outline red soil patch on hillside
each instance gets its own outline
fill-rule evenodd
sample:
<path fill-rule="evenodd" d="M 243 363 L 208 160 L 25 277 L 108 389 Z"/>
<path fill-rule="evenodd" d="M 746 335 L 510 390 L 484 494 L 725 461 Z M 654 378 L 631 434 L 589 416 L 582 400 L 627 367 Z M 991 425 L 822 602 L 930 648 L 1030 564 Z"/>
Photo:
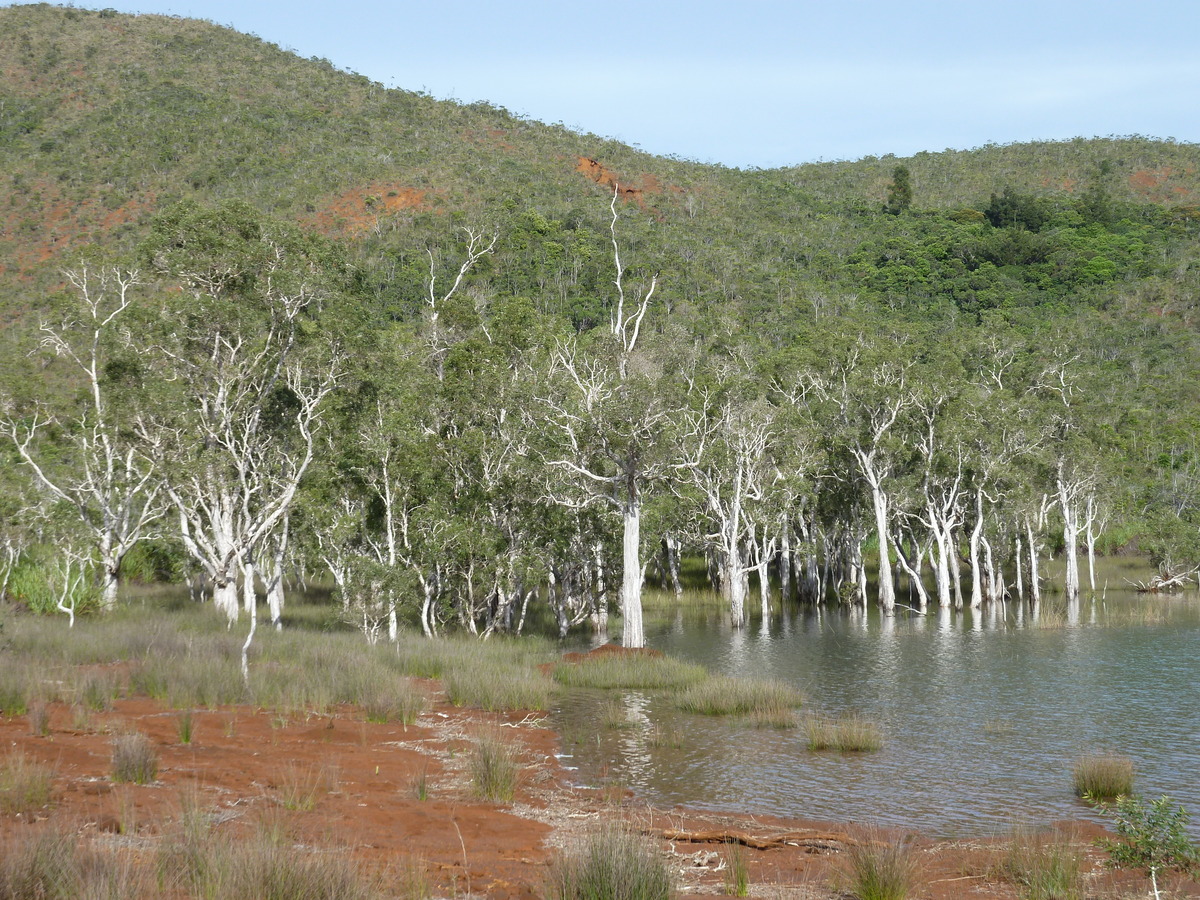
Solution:
<path fill-rule="evenodd" d="M 41 178 L 22 191 L 11 194 L 7 205 L 0 210 L 0 240 L 11 248 L 4 267 L 25 274 L 50 260 L 58 260 L 64 265 L 70 265 L 69 253 L 88 243 L 99 240 L 106 234 L 122 225 L 140 222 L 155 207 L 156 195 L 152 192 L 133 196 L 116 204 L 102 196 L 92 196 L 79 200 L 65 196 L 58 183 Z"/>
<path fill-rule="evenodd" d="M 654 842 L 675 869 L 681 893 L 722 894 L 728 843 L 742 846 L 754 894 L 825 900 L 844 897 L 846 850 L 857 842 L 909 838 L 918 869 L 918 895 L 929 900 L 1017 897 L 1016 890 L 999 875 L 1007 844 L 1003 839 L 940 840 L 813 821 L 646 807 L 617 786 L 574 787 L 555 757 L 557 738 L 533 715 L 488 713 L 449 706 L 436 683 L 418 682 L 435 703 L 414 725 L 372 724 L 350 706 L 322 714 L 228 707 L 194 712 L 191 744 L 179 743 L 179 713 L 144 698 L 119 700 L 110 712 L 84 714 L 60 702 L 50 705 L 49 735 L 33 736 L 27 716 L 0 719 L 0 742 L 53 769 L 56 795 L 52 807 L 31 816 L 0 816 L 0 841 L 23 840 L 37 828 L 66 827 L 82 841 L 126 848 L 134 863 L 153 866 L 156 848 L 177 831 L 182 799 L 189 795 L 210 817 L 218 834 L 247 835 L 261 822 L 283 821 L 304 854 L 330 848 L 350 856 L 364 873 L 402 870 L 416 860 L 425 866 L 433 895 L 532 899 L 544 896 L 549 866 L 558 851 L 601 821 L 622 821 Z M 524 769 L 514 804 L 492 805 L 472 795 L 468 765 L 473 745 L 484 735 L 498 736 L 516 748 Z M 111 733 L 131 728 L 146 733 L 160 757 L 158 780 L 146 786 L 114 785 L 110 779 Z M 1145 879 L 1135 874 L 1109 872 L 1092 841 L 1102 832 L 1094 825 L 1066 823 L 1059 828 L 1085 855 L 1090 897 L 1118 897 L 1145 893 Z M 323 782 L 310 811 L 284 809 L 288 783 L 316 774 Z M 1175 897 L 1200 897 L 1200 885 L 1171 875 L 1167 886 Z M 428 788 L 423 800 L 414 788 L 422 779 Z M 599 652 L 619 655 L 631 652 L 612 647 Z"/>
<path fill-rule="evenodd" d="M 1186 200 L 1195 198 L 1194 192 L 1187 184 L 1179 183 L 1181 178 L 1194 174 L 1193 172 L 1181 171 L 1171 166 L 1163 166 L 1158 168 L 1138 170 L 1129 176 L 1128 183 L 1135 192 L 1152 201 L 1163 202 Z"/>
<path fill-rule="evenodd" d="M 429 208 L 426 202 L 427 192 L 384 182 L 377 182 L 353 188 L 316 205 L 315 211 L 306 216 L 303 221 L 325 234 L 351 236 L 367 233 L 380 227 L 388 219 L 406 210 Z"/>
<path fill-rule="evenodd" d="M 597 160 L 586 157 L 578 157 L 575 171 L 584 175 L 596 183 L 617 191 L 622 200 L 635 203 L 638 207 L 646 211 L 651 211 L 646 204 L 646 196 L 662 194 L 670 191 L 681 193 L 681 189 L 674 187 L 666 187 L 652 174 L 644 174 L 637 180 L 620 177 Z"/>

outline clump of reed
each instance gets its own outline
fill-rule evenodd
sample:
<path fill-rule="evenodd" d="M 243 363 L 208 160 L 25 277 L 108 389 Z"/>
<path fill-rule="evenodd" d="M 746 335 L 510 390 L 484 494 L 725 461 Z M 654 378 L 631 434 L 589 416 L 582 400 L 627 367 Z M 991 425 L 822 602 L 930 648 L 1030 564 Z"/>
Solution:
<path fill-rule="evenodd" d="M 839 752 L 875 752 L 883 747 L 883 737 L 879 727 L 875 722 L 854 714 L 835 719 L 821 716 L 810 716 L 805 719 L 804 725 L 808 749 L 814 751 L 832 750 Z"/>
<path fill-rule="evenodd" d="M 719 676 L 704 680 L 682 692 L 676 699 L 677 706 L 684 711 L 714 716 L 741 715 L 762 721 L 780 721 L 803 703 L 803 694 L 791 685 L 777 680 L 762 680 Z"/>
<path fill-rule="evenodd" d="M 511 804 L 515 798 L 520 776 L 520 762 L 516 751 L 511 745 L 495 735 L 486 733 L 479 736 L 472 749 L 469 760 L 472 789 L 475 796 L 493 803 Z"/>
<path fill-rule="evenodd" d="M 552 681 L 535 668 L 514 666 L 492 660 L 485 660 L 479 669 L 453 669 L 444 675 L 444 685 L 448 699 L 456 706 L 471 706 L 491 711 L 512 710 L 527 710 L 542 711 L 549 708 L 554 686 Z"/>
<path fill-rule="evenodd" d="M 8 754 L 0 764 L 0 813 L 8 815 L 31 815 L 49 805 L 52 799 L 54 773 L 52 768 L 27 758 L 24 753 L 18 750 Z"/>
<path fill-rule="evenodd" d="M 337 788 L 338 776 L 336 770 L 331 766 L 290 764 L 280 769 L 279 786 L 280 803 L 288 810 L 308 812 L 316 808 L 320 798 Z"/>
<path fill-rule="evenodd" d="M 1098 754 L 1083 756 L 1075 762 L 1073 769 L 1073 782 L 1075 794 L 1081 798 L 1100 801 L 1109 800 L 1132 794 L 1135 771 L 1133 761 L 1128 757 L 1116 754 Z"/>
<path fill-rule="evenodd" d="M 1001 866 L 1001 875 L 1015 885 L 1022 900 L 1081 900 L 1084 895 L 1082 873 L 1083 856 L 1079 848 L 1061 834 L 1050 836 L 1022 828 L 1014 833 Z"/>
<path fill-rule="evenodd" d="M 119 783 L 131 783 L 141 785 L 152 783 L 156 779 L 158 770 L 158 756 L 157 751 L 146 734 L 135 731 L 124 731 L 114 735 L 111 740 L 112 752 L 112 780 Z"/>
<path fill-rule="evenodd" d="M 426 696 L 407 679 L 398 679 L 369 690 L 362 696 L 360 703 L 367 721 L 375 723 L 398 722 L 406 726 L 414 724 L 426 708 Z"/>
<path fill-rule="evenodd" d="M 81 898 L 131 898 L 155 896 L 148 873 L 129 856 L 117 850 L 100 848 L 80 841 L 76 836 L 58 828 L 20 830 L 8 835 L 0 844 L 0 898 L 19 900 L 26 898 L 41 900 L 77 900 Z"/>
<path fill-rule="evenodd" d="M 916 876 L 916 863 L 909 844 L 905 840 L 895 841 L 882 840 L 875 832 L 868 832 L 859 840 L 849 845 L 846 852 L 847 874 L 851 891 L 858 900 L 905 900 L 914 887 Z"/>
<path fill-rule="evenodd" d="M 588 655 L 577 662 L 560 662 L 553 670 L 553 678 L 564 686 L 606 689 L 662 689 L 686 687 L 701 681 L 709 674 L 704 667 L 651 652 L 627 652 Z"/>
<path fill-rule="evenodd" d="M 724 845 L 722 853 L 722 860 L 724 864 L 724 888 L 727 895 L 742 897 L 748 896 L 750 883 L 748 859 L 745 845 L 735 841 L 727 840 Z"/>
<path fill-rule="evenodd" d="M 552 863 L 547 892 L 550 900 L 669 900 L 673 890 L 672 872 L 666 861 L 653 845 L 639 835 L 615 823 L 599 827 L 571 845 Z"/>
<path fill-rule="evenodd" d="M 205 820 L 200 811 L 183 814 L 177 831 L 162 841 L 157 858 L 157 879 L 162 888 L 188 896 L 220 897 L 224 900 L 260 900 L 264 898 L 338 898 L 342 900 L 376 900 L 384 895 L 374 884 L 363 877 L 348 854 L 319 849 L 297 847 L 284 823 L 276 819 L 266 819 L 248 836 L 217 833 Z"/>

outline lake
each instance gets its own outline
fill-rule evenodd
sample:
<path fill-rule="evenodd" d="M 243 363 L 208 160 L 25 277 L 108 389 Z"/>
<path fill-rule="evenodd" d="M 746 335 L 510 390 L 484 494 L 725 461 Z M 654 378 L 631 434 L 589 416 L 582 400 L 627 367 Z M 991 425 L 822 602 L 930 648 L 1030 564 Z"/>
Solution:
<path fill-rule="evenodd" d="M 551 716 L 580 783 L 616 782 L 652 803 L 910 827 L 941 836 L 992 834 L 1018 824 L 1038 824 L 1066 818 L 1099 818 L 1072 795 L 1073 762 L 1085 753 L 1116 752 L 1135 760 L 1138 792 L 1153 798 L 1167 793 L 1200 819 L 1200 604 L 1194 592 L 1176 597 L 1153 597 L 1122 589 L 1067 609 L 1061 598 L 1048 597 L 1036 621 L 1019 603 L 996 604 L 978 613 L 931 610 L 925 617 L 905 613 L 886 619 L 875 610 L 797 607 L 736 632 L 719 612 L 679 610 L 658 621 L 647 615 L 648 645 L 724 674 L 782 679 L 801 688 L 809 699 L 804 710 L 836 715 L 853 711 L 880 722 L 886 744 L 877 754 L 846 755 L 808 752 L 803 729 L 756 729 L 734 721 L 678 713 L 667 698 L 637 691 L 620 694 L 631 728 L 598 727 L 613 696 L 583 690 L 568 694 Z"/>

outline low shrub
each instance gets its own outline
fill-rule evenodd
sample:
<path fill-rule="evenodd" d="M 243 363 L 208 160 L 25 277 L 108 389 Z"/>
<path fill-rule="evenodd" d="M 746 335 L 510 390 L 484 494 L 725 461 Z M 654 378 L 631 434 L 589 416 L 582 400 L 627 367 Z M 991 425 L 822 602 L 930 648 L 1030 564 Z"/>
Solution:
<path fill-rule="evenodd" d="M 517 754 L 512 746 L 495 735 L 480 735 L 473 748 L 469 763 L 473 791 L 476 796 L 490 802 L 507 804 L 514 801 L 521 768 Z"/>
<path fill-rule="evenodd" d="M 1098 801 L 1112 800 L 1118 797 L 1131 795 L 1133 791 L 1134 773 L 1134 762 L 1128 757 L 1112 754 L 1086 756 L 1077 760 L 1073 768 L 1073 781 L 1075 794 L 1082 798 Z"/>
<path fill-rule="evenodd" d="M 548 889 L 549 900 L 669 900 L 672 894 L 673 882 L 670 866 L 653 845 L 639 835 L 617 825 L 610 824 L 599 827 L 566 849 L 551 866 Z"/>
<path fill-rule="evenodd" d="M 132 731 L 115 734 L 112 740 L 112 779 L 119 783 L 131 783 L 142 785 L 151 783 L 156 779 L 158 770 L 158 754 L 148 736 L 141 732 Z"/>
<path fill-rule="evenodd" d="M 1194 876 L 1200 871 L 1200 851 L 1188 835 L 1188 813 L 1166 796 L 1148 802 L 1128 794 L 1117 797 L 1114 807 L 1101 802 L 1100 809 L 1113 814 L 1115 827 L 1121 841 L 1103 840 L 1099 844 L 1110 854 L 1109 865 L 1113 867 L 1141 869 L 1150 876 L 1155 898 L 1160 896 L 1157 877 L 1159 873 L 1169 869 L 1182 870 Z"/>

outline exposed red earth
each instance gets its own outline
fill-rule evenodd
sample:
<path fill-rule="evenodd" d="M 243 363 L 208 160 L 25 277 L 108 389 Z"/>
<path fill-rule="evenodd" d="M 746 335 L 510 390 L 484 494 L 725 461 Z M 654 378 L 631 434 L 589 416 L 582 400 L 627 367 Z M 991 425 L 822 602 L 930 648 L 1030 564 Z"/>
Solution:
<path fill-rule="evenodd" d="M 175 827 L 183 797 L 190 795 L 227 831 L 251 829 L 265 816 L 285 816 L 300 845 L 351 854 L 365 871 L 393 871 L 422 864 L 434 896 L 544 897 L 550 862 L 559 849 L 603 820 L 621 820 L 647 835 L 672 861 L 680 893 L 722 894 L 725 886 L 724 855 L 731 841 L 742 849 L 748 864 L 752 897 L 846 898 L 846 848 L 856 841 L 908 839 L 919 870 L 916 898 L 1018 898 L 1000 871 L 1008 838 L 940 839 L 898 831 L 876 832 L 856 825 L 682 809 L 654 809 L 618 786 L 576 787 L 556 759 L 557 737 L 536 713 L 496 714 L 448 706 L 437 683 L 421 682 L 433 702 L 415 725 L 372 724 L 356 708 L 339 708 L 327 714 L 291 713 L 239 707 L 194 711 L 192 743 L 180 744 L 178 711 L 143 698 L 117 700 L 110 711 L 86 713 L 60 702 L 50 706 L 49 735 L 35 736 L 25 715 L 0 720 L 0 735 L 7 752 L 18 750 L 55 770 L 54 803 L 28 820 L 11 814 L 0 819 L 0 841 L 27 833 L 30 828 L 67 827 L 84 839 L 112 843 L 153 862 L 154 847 Z M 490 733 L 518 747 L 524 771 L 514 804 L 496 805 L 473 797 L 467 763 L 473 742 Z M 1105 854 L 1092 843 L 1102 830 L 1087 823 L 1062 823 L 1055 827 L 1079 844 L 1086 855 L 1088 898 L 1146 897 L 1149 883 L 1141 875 L 1104 868 Z M 111 779 L 111 734 L 123 729 L 138 729 L 148 736 L 160 755 L 157 781 L 144 786 L 114 784 Z M 312 811 L 285 811 L 283 802 L 288 780 L 319 775 L 322 785 Z M 1200 897 L 1199 884 L 1171 875 L 1165 881 L 1171 897 Z M 428 794 L 421 800 L 416 787 L 424 780 Z"/>

